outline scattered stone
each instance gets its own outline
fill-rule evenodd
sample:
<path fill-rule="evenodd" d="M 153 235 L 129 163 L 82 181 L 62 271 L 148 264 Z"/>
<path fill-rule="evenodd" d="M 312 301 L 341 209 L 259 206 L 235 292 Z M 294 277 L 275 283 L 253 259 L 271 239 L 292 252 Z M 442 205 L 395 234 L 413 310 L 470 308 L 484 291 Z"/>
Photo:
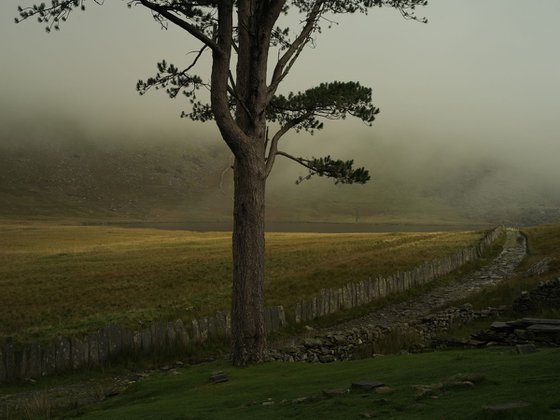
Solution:
<path fill-rule="evenodd" d="M 142 379 L 146 375 L 138 374 L 133 374 L 128 376 L 127 376 L 126 380 L 130 383 L 134 383 L 137 382 Z"/>
<path fill-rule="evenodd" d="M 550 319 L 530 318 L 524 318 L 521 320 L 525 322 L 529 325 L 537 325 L 541 324 L 550 325 L 559 325 L 560 327 L 560 319 Z"/>
<path fill-rule="evenodd" d="M 319 338 L 305 338 L 303 343 L 305 347 L 320 347 L 323 343 L 321 339 Z"/>
<path fill-rule="evenodd" d="M 439 383 L 438 384 L 426 385 L 416 385 L 412 387 L 415 391 L 415 395 L 418 400 L 423 398 L 430 397 L 435 395 L 436 391 L 440 390 L 443 386 L 443 384 Z"/>
<path fill-rule="evenodd" d="M 308 325 L 305 325 L 304 328 L 304 330 L 309 331 L 314 331 L 316 330 L 312 327 Z"/>
<path fill-rule="evenodd" d="M 300 397 L 291 401 L 293 405 L 294 404 L 298 404 L 310 401 L 312 399 L 309 397 Z"/>
<path fill-rule="evenodd" d="M 386 385 L 382 382 L 376 381 L 362 380 L 364 381 L 360 381 L 354 382 L 352 383 L 351 388 L 353 391 L 369 391 L 379 387 Z"/>
<path fill-rule="evenodd" d="M 467 374 L 459 373 L 461 374 L 454 375 L 447 380 L 449 382 L 470 382 L 474 384 L 482 382 L 485 378 L 486 377 L 482 374 L 478 373 L 465 373 Z"/>
<path fill-rule="evenodd" d="M 375 412 L 364 412 L 360 413 L 360 416 L 364 418 L 374 418 L 378 416 L 379 415 Z"/>
<path fill-rule="evenodd" d="M 455 382 L 446 383 L 444 387 L 450 389 L 465 388 L 474 388 L 474 383 L 469 381 L 459 381 Z"/>
<path fill-rule="evenodd" d="M 527 270 L 526 274 L 528 277 L 541 275 L 549 271 L 551 267 L 548 265 L 554 261 L 554 259 L 550 257 L 545 257 L 540 261 L 533 265 Z"/>
<path fill-rule="evenodd" d="M 223 372 L 216 372 L 210 376 L 209 381 L 213 384 L 221 383 L 229 381 L 229 379 L 227 375 Z"/>
<path fill-rule="evenodd" d="M 347 389 L 338 388 L 336 389 L 332 389 L 324 390 L 322 391 L 323 395 L 329 398 L 331 398 L 347 394 L 350 391 Z"/>
<path fill-rule="evenodd" d="M 474 339 L 486 342 L 487 346 L 492 345 L 503 345 L 507 346 L 528 345 L 538 346 L 539 345 L 544 345 L 548 346 L 553 345 L 560 345 L 560 319 L 546 319 L 525 318 L 503 323 L 511 328 L 494 329 L 478 332 L 472 336 Z"/>
<path fill-rule="evenodd" d="M 532 332 L 539 333 L 560 333 L 560 325 L 550 325 L 539 324 L 535 325 L 532 325 L 528 327 L 527 326 L 527 330 Z"/>
<path fill-rule="evenodd" d="M 522 354 L 526 354 L 535 353 L 537 350 L 535 345 L 533 344 L 518 344 L 517 346 L 516 344 L 516 349 L 517 353 Z"/>
<path fill-rule="evenodd" d="M 514 328 L 515 327 L 509 324 L 509 323 L 498 321 L 494 322 L 490 325 L 490 327 L 491 329 L 496 330 L 510 330 Z"/>
<path fill-rule="evenodd" d="M 510 411 L 521 408 L 524 408 L 530 406 L 530 403 L 520 400 L 518 401 L 514 401 L 498 404 L 490 405 L 486 405 L 482 407 L 486 412 L 493 413 L 502 413 Z"/>
<path fill-rule="evenodd" d="M 275 402 L 273 401 L 265 401 L 264 403 L 263 401 L 261 405 L 266 406 L 270 406 L 275 404 Z"/>
<path fill-rule="evenodd" d="M 119 395 L 121 392 L 121 390 L 116 388 L 114 388 L 109 390 L 105 393 L 105 397 L 109 398 L 112 397 Z"/>

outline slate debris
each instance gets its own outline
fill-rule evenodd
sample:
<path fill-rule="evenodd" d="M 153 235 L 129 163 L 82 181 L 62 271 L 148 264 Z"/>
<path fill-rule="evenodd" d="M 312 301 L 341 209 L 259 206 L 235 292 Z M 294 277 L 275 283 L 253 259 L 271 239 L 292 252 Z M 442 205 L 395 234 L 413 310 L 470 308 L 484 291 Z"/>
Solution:
<path fill-rule="evenodd" d="M 520 408 L 524 408 L 530 406 L 530 403 L 520 400 L 518 401 L 512 401 L 504 403 L 482 406 L 483 410 L 489 413 L 506 413 Z"/>
<path fill-rule="evenodd" d="M 516 346 L 518 353 L 525 353 L 532 352 L 529 347 L 523 347 L 519 348 L 520 345 L 545 346 L 560 346 L 560 319 L 554 319 L 522 318 L 522 319 L 504 322 L 494 322 L 488 330 L 481 331 L 473 335 L 471 338 L 483 341 L 488 345 L 499 345 Z"/>
<path fill-rule="evenodd" d="M 357 381 L 352 383 L 351 386 L 352 391 L 354 391 L 361 392 L 374 390 L 376 388 L 381 387 L 385 385 L 385 383 L 379 381 L 365 380 L 360 380 L 362 381 Z"/>
<path fill-rule="evenodd" d="M 348 389 L 338 388 L 336 389 L 331 389 L 323 390 L 323 395 L 329 398 L 332 398 L 343 395 L 348 393 Z"/>
<path fill-rule="evenodd" d="M 535 353 L 537 350 L 535 345 L 533 344 L 518 344 L 520 345 L 516 345 L 516 349 L 517 353 L 522 354 L 526 354 Z"/>
<path fill-rule="evenodd" d="M 230 381 L 229 380 L 229 377 L 223 372 L 219 371 L 221 372 L 216 372 L 211 375 L 209 379 L 210 383 L 215 384 L 226 382 Z"/>

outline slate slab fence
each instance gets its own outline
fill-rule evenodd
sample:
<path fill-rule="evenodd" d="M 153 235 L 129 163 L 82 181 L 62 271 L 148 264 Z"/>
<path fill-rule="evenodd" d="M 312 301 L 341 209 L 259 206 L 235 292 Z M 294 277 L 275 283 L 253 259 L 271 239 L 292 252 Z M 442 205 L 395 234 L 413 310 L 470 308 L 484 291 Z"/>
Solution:
<path fill-rule="evenodd" d="M 194 344 L 202 343 L 210 339 L 228 338 L 231 334 L 231 321 L 230 314 L 226 312 L 219 312 L 213 316 L 194 319 L 187 323 L 180 319 L 172 322 L 156 321 L 142 329 L 136 330 L 121 327 L 117 324 L 111 324 L 87 335 L 67 337 L 60 336 L 47 343 L 33 342 L 29 344 L 18 344 L 10 337 L 5 337 L 0 348 L 0 383 L 27 378 L 36 378 L 88 367 L 99 368 L 107 366 L 114 360 L 122 357 L 161 354 L 179 354 Z M 282 306 L 272 306 L 265 309 L 265 325 L 267 332 L 277 331 L 286 325 L 284 310 Z"/>
<path fill-rule="evenodd" d="M 203 343 L 210 339 L 228 338 L 231 334 L 231 320 L 229 312 L 219 312 L 215 315 L 192 320 L 186 323 L 180 319 L 170 322 L 156 321 L 139 330 L 124 328 L 116 324 L 110 324 L 90 334 L 68 337 L 60 336 L 49 342 L 16 343 L 11 337 L 5 337 L 0 345 L 0 383 L 27 378 L 36 378 L 88 367 L 99 368 L 107 366 L 113 361 L 121 357 L 147 355 L 180 353 L 196 343 Z M 379 278 L 350 283 L 339 289 L 323 289 L 318 295 L 297 304 L 294 311 L 295 319 L 297 323 L 317 318 L 346 308 L 350 308 L 368 303 L 375 299 L 397 292 L 401 292 L 428 282 L 453 270 L 465 263 L 479 257 L 502 232 L 504 228 L 497 228 L 489 233 L 475 246 L 463 250 L 454 255 L 424 264 L 410 271 L 395 274 L 386 278 Z M 283 306 L 272 306 L 265 309 L 265 326 L 267 332 L 280 331 L 287 323 Z"/>

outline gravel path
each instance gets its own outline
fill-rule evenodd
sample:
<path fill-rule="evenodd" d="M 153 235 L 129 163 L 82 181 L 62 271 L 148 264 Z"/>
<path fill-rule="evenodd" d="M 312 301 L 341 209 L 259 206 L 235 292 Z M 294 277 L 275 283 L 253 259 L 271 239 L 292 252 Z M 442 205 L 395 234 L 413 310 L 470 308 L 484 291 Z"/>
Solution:
<path fill-rule="evenodd" d="M 451 284 L 436 288 L 421 296 L 408 301 L 389 305 L 380 310 L 370 313 L 363 317 L 330 327 L 323 331 L 339 331 L 369 325 L 390 326 L 395 323 L 409 322 L 423 317 L 433 311 L 450 303 L 464 298 L 486 287 L 494 285 L 512 276 L 516 268 L 526 256 L 526 238 L 517 230 L 509 228 L 506 232 L 507 237 L 503 250 L 498 257 L 482 268 L 456 280 Z"/>

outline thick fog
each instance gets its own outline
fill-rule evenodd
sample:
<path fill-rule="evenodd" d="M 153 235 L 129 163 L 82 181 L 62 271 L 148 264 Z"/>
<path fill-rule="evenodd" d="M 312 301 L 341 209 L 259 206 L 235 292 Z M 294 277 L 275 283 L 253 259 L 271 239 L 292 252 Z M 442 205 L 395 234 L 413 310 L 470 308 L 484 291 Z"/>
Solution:
<path fill-rule="evenodd" d="M 456 208 L 485 207 L 485 213 L 498 206 L 547 208 L 560 206 L 560 195 L 558 191 L 560 144 L 560 56 L 557 52 L 557 42 L 560 37 L 560 3 L 553 0 L 534 2 L 515 0 L 482 1 L 434 0 L 416 13 L 429 19 L 428 25 L 403 19 L 394 9 L 373 9 L 369 16 L 338 16 L 334 25 L 317 36 L 314 48 L 307 48 L 285 82 L 284 91 L 304 89 L 325 80 L 356 80 L 373 88 L 375 103 L 382 110 L 372 128 L 356 121 L 326 122 L 325 129 L 312 136 L 300 133 L 287 136 L 280 148 L 296 155 L 352 158 L 372 171 L 373 179 L 371 186 L 332 187 L 329 180 L 312 180 L 295 194 L 307 195 L 322 188 L 346 201 L 359 203 L 365 192 L 375 200 L 394 201 L 394 209 L 413 204 L 415 200 L 440 200 L 436 205 Z M 92 142 L 161 142 L 170 139 L 218 144 L 220 136 L 210 122 L 205 125 L 178 118 L 187 103 L 179 98 L 171 101 L 161 92 L 150 92 L 141 98 L 135 91 L 136 81 L 154 74 L 155 63 L 163 58 L 180 66 L 189 64 L 197 43 L 176 29 L 162 30 L 143 7 L 126 8 L 125 2 L 107 2 L 101 7 L 92 2 L 86 13 L 75 13 L 59 32 L 48 34 L 35 20 L 15 25 L 16 6 L 30 4 L 27 0 L 8 0 L 0 3 L 0 106 L 3 143 L 47 142 L 51 131 L 56 138 L 82 138 Z M 283 193 L 304 170 L 279 160 L 269 191 Z M 208 57 L 201 62 L 200 74 L 207 74 Z"/>

